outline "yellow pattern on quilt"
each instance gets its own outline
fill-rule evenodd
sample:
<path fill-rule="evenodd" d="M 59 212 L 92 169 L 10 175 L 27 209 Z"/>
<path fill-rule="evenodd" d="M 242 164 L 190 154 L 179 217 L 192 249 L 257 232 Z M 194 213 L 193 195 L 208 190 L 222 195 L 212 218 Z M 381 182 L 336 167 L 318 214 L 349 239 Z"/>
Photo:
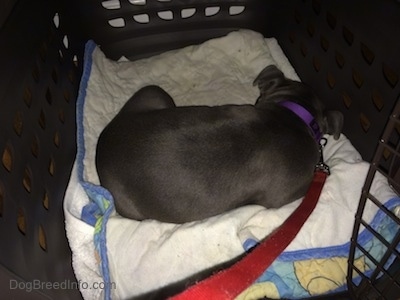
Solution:
<path fill-rule="evenodd" d="M 346 283 L 346 278 L 348 261 L 348 257 L 334 257 L 330 258 L 302 260 L 291 262 L 274 263 L 273 272 L 280 270 L 288 274 L 286 279 L 292 283 L 286 287 L 297 291 L 302 290 L 301 294 L 313 296 L 327 293 L 345 285 Z M 248 288 L 235 298 L 238 300 L 254 300 L 266 297 L 273 299 L 280 299 L 282 296 L 279 290 L 279 283 L 268 281 L 255 283 Z M 355 260 L 354 264 L 360 271 L 365 272 L 368 268 L 364 257 L 360 257 L 359 259 Z"/>
<path fill-rule="evenodd" d="M 348 257 L 333 257 L 335 258 L 318 259 L 314 259 L 303 261 L 298 261 L 294 262 L 295 273 L 298 280 L 304 289 L 307 290 L 310 295 L 319 295 L 336 289 L 342 286 L 346 283 L 346 278 L 348 263 Z M 360 271 L 365 272 L 366 266 L 364 256 L 355 261 L 355 265 Z"/>
<path fill-rule="evenodd" d="M 264 282 L 260 283 L 256 283 L 251 286 L 240 294 L 236 299 L 237 300 L 245 300 L 260 299 L 268 295 L 269 298 L 278 299 L 280 298 L 279 292 L 277 288 L 274 283 L 270 282 Z"/>

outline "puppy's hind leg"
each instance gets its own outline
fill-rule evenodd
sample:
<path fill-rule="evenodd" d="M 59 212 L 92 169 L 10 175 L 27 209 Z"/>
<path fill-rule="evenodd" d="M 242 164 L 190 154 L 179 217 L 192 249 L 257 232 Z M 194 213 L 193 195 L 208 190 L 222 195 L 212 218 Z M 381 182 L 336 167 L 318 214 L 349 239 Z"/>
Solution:
<path fill-rule="evenodd" d="M 161 87 L 154 85 L 150 85 L 142 88 L 135 93 L 127 102 L 122 109 L 121 112 L 134 112 L 136 113 L 162 109 L 171 108 L 176 106 L 171 96 L 165 91 Z"/>

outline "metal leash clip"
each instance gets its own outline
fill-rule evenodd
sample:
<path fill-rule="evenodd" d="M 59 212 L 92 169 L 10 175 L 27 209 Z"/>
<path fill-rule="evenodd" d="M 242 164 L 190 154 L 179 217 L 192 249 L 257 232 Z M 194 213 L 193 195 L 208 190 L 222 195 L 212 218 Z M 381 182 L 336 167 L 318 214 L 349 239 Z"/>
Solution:
<path fill-rule="evenodd" d="M 320 159 L 318 163 L 317 163 L 315 167 L 315 171 L 319 170 L 327 174 L 328 175 L 330 175 L 330 169 L 328 165 L 324 163 L 323 154 L 323 149 L 326 145 L 327 143 L 327 139 L 325 138 L 321 138 L 320 144 L 319 147 Z"/>

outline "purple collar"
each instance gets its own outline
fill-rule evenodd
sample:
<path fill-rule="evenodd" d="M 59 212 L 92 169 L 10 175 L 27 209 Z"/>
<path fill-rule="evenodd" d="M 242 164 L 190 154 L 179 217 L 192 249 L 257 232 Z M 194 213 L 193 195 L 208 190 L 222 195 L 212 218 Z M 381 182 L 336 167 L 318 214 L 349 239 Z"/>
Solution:
<path fill-rule="evenodd" d="M 285 100 L 278 103 L 280 105 L 290 110 L 306 123 L 306 124 L 310 129 L 316 141 L 319 143 L 321 139 L 322 135 L 320 128 L 318 124 L 312 114 L 302 106 L 294 102 Z"/>

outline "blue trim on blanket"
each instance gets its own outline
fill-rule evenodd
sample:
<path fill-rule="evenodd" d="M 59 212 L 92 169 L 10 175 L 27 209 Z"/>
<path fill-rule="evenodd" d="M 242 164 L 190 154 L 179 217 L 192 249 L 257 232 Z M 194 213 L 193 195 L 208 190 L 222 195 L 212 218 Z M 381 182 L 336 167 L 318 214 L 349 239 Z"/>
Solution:
<path fill-rule="evenodd" d="M 90 77 L 92 65 L 92 56 L 93 52 L 96 48 L 96 44 L 92 41 L 88 41 L 85 46 L 83 73 L 81 78 L 79 91 L 78 95 L 76 112 L 77 116 L 77 152 L 78 174 L 78 178 L 81 185 L 87 194 L 91 202 L 83 208 L 81 217 L 83 221 L 95 227 L 94 238 L 95 247 L 100 257 L 100 268 L 105 285 L 104 294 L 104 299 L 111 299 L 111 284 L 110 275 L 108 267 L 108 261 L 106 241 L 106 224 L 114 209 L 113 199 L 110 193 L 103 187 L 84 181 L 84 161 L 85 155 L 84 126 L 84 108 L 88 83 Z"/>
<path fill-rule="evenodd" d="M 85 46 L 84 58 L 83 71 L 80 84 L 78 95 L 76 111 L 77 117 L 77 150 L 78 172 L 78 178 L 80 182 L 84 182 L 83 176 L 84 170 L 84 165 L 83 163 L 85 155 L 84 127 L 84 106 L 87 93 L 87 88 L 90 77 L 92 66 L 92 55 L 97 45 L 92 41 L 88 41 Z"/>
<path fill-rule="evenodd" d="M 348 256 L 350 247 L 350 242 L 341 245 L 319 248 L 306 249 L 304 250 L 288 251 L 283 253 L 279 256 L 279 260 L 284 261 L 304 260 L 311 259 L 325 258 L 341 256 Z M 381 224 L 383 220 L 387 215 L 381 210 L 379 210 L 374 217 L 370 224 L 371 227 L 375 229 Z M 372 239 L 373 235 L 367 230 L 363 230 L 358 237 L 358 244 L 364 245 Z M 389 200 L 383 205 L 390 210 L 400 205 L 400 198 L 395 197 Z"/>

